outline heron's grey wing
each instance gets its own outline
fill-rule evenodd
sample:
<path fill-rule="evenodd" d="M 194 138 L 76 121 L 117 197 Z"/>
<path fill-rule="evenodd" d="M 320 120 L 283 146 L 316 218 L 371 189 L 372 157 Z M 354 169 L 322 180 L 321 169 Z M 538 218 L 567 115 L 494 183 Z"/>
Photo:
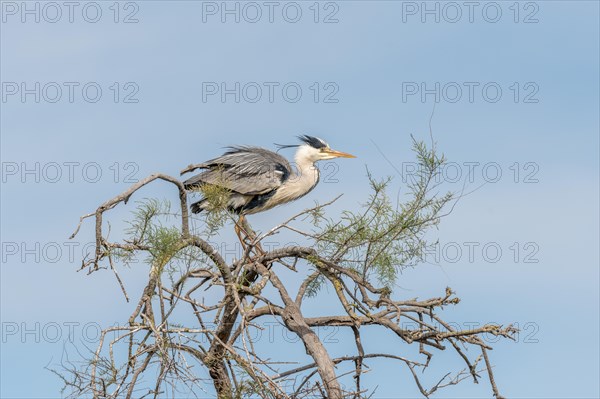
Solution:
<path fill-rule="evenodd" d="M 291 171 L 291 166 L 285 158 L 274 152 L 259 147 L 233 147 L 222 156 L 208 161 L 199 166 L 208 170 L 183 182 L 187 188 L 208 184 L 224 187 L 232 191 L 247 195 L 264 194 L 278 187 L 289 178 Z"/>

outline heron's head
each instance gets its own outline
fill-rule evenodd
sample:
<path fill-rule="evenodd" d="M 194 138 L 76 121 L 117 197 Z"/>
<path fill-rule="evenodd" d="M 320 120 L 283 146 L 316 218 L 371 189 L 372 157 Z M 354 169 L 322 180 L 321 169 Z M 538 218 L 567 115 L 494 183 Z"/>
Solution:
<path fill-rule="evenodd" d="M 344 152 L 334 150 L 323 140 L 319 138 L 306 135 L 298 137 L 304 143 L 299 146 L 296 157 L 298 159 L 304 159 L 314 163 L 320 160 L 325 160 L 342 157 L 345 158 L 355 158 L 355 156 Z"/>

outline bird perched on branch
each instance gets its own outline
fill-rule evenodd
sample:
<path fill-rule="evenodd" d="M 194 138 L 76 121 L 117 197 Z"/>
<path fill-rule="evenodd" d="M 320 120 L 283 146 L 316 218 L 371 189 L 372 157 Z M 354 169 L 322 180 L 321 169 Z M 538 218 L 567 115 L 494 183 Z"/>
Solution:
<path fill-rule="evenodd" d="M 353 155 L 331 149 L 329 145 L 320 138 L 305 135 L 299 137 L 302 143 L 297 145 L 278 145 L 279 149 L 294 147 L 298 148 L 295 157 L 295 171 L 285 158 L 277 153 L 260 147 L 244 146 L 230 147 L 223 155 L 200 164 L 187 166 L 180 174 L 188 173 L 197 169 L 205 169 L 201 173 L 186 180 L 183 184 L 187 190 L 197 190 L 202 192 L 215 187 L 224 189 L 226 193 L 225 208 L 241 216 L 236 231 L 239 237 L 239 227 L 245 215 L 261 212 L 302 197 L 311 191 L 319 181 L 319 170 L 314 164 L 318 161 L 341 157 L 348 158 L 356 158 Z M 211 205 L 207 197 L 191 205 L 192 213 L 199 213 L 205 210 L 211 210 Z"/>

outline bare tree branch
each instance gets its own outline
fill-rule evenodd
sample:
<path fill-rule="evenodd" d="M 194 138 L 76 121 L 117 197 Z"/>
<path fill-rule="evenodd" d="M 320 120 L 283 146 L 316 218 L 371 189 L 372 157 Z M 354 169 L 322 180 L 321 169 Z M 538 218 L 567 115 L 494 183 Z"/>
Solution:
<path fill-rule="evenodd" d="M 437 224 L 452 196 L 436 194 L 435 176 L 445 160 L 415 141 L 415 149 L 423 168 L 409 186 L 411 190 L 408 202 L 393 204 L 385 193 L 389 180 L 378 182 L 369 175 L 373 193 L 359 212 L 346 212 L 334 219 L 327 219 L 323 210 L 338 198 L 299 213 L 262 234 L 256 234 L 244 218 L 242 229 L 248 233 L 247 248 L 237 261 L 228 262 L 201 232 L 191 230 L 186 193 L 183 184 L 175 178 L 159 173 L 151 175 L 99 206 L 96 211 L 82 216 L 71 238 L 75 237 L 86 219 L 95 217 L 95 247 L 93 256 L 84 258 L 81 268 L 91 273 L 107 267 L 112 271 L 128 303 L 130 296 L 118 272 L 119 264 L 140 253 L 147 255 L 149 270 L 146 283 L 126 325 L 103 329 L 97 348 L 78 366 L 68 360 L 60 374 L 70 397 L 92 396 L 98 398 L 161 396 L 169 389 L 187 396 L 206 396 L 206 392 L 215 392 L 218 398 L 288 398 L 319 397 L 336 399 L 368 397 L 362 374 L 377 371 L 368 365 L 371 359 L 384 358 L 400 362 L 409 369 L 417 389 L 424 397 L 469 378 L 478 383 L 481 371 L 486 371 L 493 395 L 501 399 L 487 351 L 492 347 L 483 339 L 487 334 L 512 339 L 517 330 L 512 326 L 490 324 L 470 329 L 456 328 L 442 316 L 444 307 L 459 305 L 459 299 L 449 287 L 440 297 L 424 299 L 396 297 L 391 287 L 398 270 L 419 262 L 427 245 L 424 233 Z M 177 213 L 158 201 L 142 202 L 135 212 L 125 239 L 110 241 L 102 226 L 108 212 L 121 203 L 127 204 L 132 195 L 156 180 L 163 180 L 175 186 L 180 197 Z M 251 331 L 263 329 L 265 319 L 274 320 L 288 331 L 296 334 L 312 362 L 300 366 L 281 353 L 264 353 L 252 339 Z M 434 385 L 427 389 L 420 375 L 429 368 L 437 352 L 450 346 L 465 365 L 464 369 L 437 377 Z M 327 342 L 320 339 L 316 330 L 323 328 L 350 328 L 354 337 L 355 354 L 332 358 Z M 332 289 L 332 298 L 343 310 L 338 314 L 307 316 L 303 313 L 304 299 L 318 294 L 322 285 Z M 283 231 L 295 233 L 306 245 L 281 247 L 265 252 L 254 251 L 264 240 Z M 363 332 L 376 327 L 390 342 L 389 353 L 367 353 Z M 293 273 L 301 282 L 297 291 L 292 292 L 282 277 L 281 269 Z M 419 359 L 406 358 L 403 344 L 418 346 Z M 479 349 L 482 355 L 474 359 L 468 356 L 470 346 Z M 176 216 L 180 223 L 165 222 L 167 216 Z M 486 363 L 483 370 L 476 369 L 481 359 Z M 312 232 L 306 225 L 313 222 Z"/>

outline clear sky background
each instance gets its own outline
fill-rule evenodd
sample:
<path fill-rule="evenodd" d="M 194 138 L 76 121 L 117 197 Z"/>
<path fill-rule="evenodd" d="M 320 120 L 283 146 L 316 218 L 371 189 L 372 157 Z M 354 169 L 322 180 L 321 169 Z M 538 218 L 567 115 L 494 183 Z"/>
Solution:
<path fill-rule="evenodd" d="M 310 195 L 297 202 L 250 218 L 256 230 L 266 230 L 317 200 L 324 201 L 345 193 L 332 212 L 356 207 L 369 193 L 365 165 L 377 176 L 395 176 L 394 189 L 406 193 L 401 173 L 413 165 L 410 135 L 426 139 L 438 85 L 432 129 L 440 149 L 454 165 L 445 174 L 447 188 L 474 192 L 464 197 L 432 236 L 440 239 L 439 251 L 418 267 L 404 272 L 398 281 L 397 296 L 423 298 L 442 294 L 444 287 L 451 285 L 463 302 L 444 312 L 446 318 L 462 325 L 473 322 L 517 323 L 523 330 L 516 342 L 497 342 L 491 355 L 500 389 L 508 397 L 598 398 L 599 349 L 598 162 L 599 140 L 599 10 L 597 1 L 475 2 L 472 8 L 459 3 L 362 1 L 275 3 L 271 23 L 268 7 L 259 1 L 260 19 L 256 7 L 228 1 L 229 10 L 239 6 L 239 23 L 235 14 L 222 14 L 223 2 L 163 1 L 76 3 L 70 16 L 68 6 L 2 1 L 1 32 L 1 152 L 2 162 L 1 225 L 1 397 L 60 397 L 61 382 L 44 367 L 59 364 L 71 329 L 76 347 L 94 346 L 95 327 L 124 322 L 135 305 L 126 304 L 110 271 L 87 276 L 77 272 L 84 245 L 92 240 L 92 223 L 86 223 L 76 241 L 67 241 L 81 216 L 153 171 L 176 175 L 186 165 L 218 155 L 228 144 L 294 143 L 296 134 L 312 134 L 328 140 L 333 148 L 356 154 L 359 158 L 323 165 L 326 177 Z M 365 382 L 378 389 L 376 398 L 417 397 L 418 393 L 407 370 L 392 362 L 373 361 Z M 465 382 L 435 394 L 438 398 L 491 397 L 490 384 Z M 374 333 L 364 343 L 367 352 L 389 349 L 412 355 L 413 350 L 384 334 Z M 146 264 L 121 271 L 131 297 L 137 297 L 148 274 Z M 452 355 L 440 354 L 427 381 L 434 382 L 447 370 L 461 368 Z M 278 333 L 264 348 L 302 356 L 300 344 L 292 345 Z M 343 355 L 355 350 L 345 331 L 334 331 L 332 352 Z M 170 186 L 158 183 L 136 196 L 177 199 Z M 334 299 L 326 290 L 318 298 L 307 302 L 306 313 L 316 314 Z M 132 207 L 118 206 L 110 217 L 116 235 Z M 224 82 L 229 90 L 239 81 L 239 103 L 232 94 L 211 93 Z M 439 10 L 439 21 L 423 9 Z M 295 237 L 281 236 L 278 246 Z"/>

